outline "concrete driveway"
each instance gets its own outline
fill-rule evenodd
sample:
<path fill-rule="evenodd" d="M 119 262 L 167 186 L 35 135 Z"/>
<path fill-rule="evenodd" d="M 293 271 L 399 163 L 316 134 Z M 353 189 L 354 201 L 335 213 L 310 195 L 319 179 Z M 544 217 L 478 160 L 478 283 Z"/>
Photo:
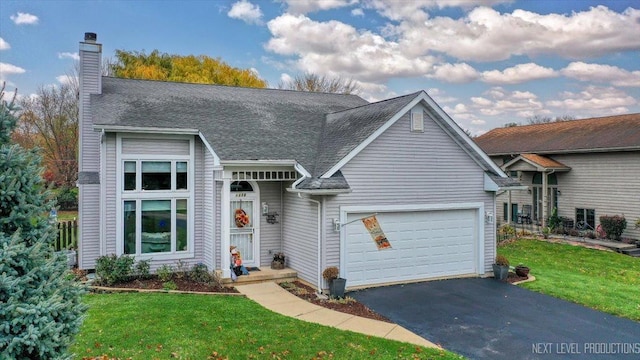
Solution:
<path fill-rule="evenodd" d="M 474 359 L 640 359 L 640 323 L 610 315 L 565 301 L 490 279 L 473 278 L 436 281 L 376 288 L 353 292 L 348 294 L 372 309 L 411 331 L 447 349 Z"/>

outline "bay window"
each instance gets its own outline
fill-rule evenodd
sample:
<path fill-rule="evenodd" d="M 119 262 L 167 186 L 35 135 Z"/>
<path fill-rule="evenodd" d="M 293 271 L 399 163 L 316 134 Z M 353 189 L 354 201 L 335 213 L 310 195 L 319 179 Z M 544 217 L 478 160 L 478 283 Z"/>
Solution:
<path fill-rule="evenodd" d="M 139 159 L 123 159 L 120 197 L 122 208 L 121 214 L 122 248 L 122 253 L 136 255 L 188 254 L 193 251 L 190 239 L 190 224 L 192 215 L 189 210 L 192 199 L 192 190 L 189 181 L 189 171 L 190 160 L 184 159 L 173 160 Z"/>

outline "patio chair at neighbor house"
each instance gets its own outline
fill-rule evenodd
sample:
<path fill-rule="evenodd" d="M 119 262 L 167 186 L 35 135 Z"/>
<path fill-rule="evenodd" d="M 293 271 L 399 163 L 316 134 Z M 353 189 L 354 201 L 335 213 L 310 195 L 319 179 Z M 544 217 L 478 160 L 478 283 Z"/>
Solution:
<path fill-rule="evenodd" d="M 523 205 L 522 210 L 518 215 L 518 223 L 525 224 L 530 224 L 532 223 L 531 214 L 531 205 Z"/>

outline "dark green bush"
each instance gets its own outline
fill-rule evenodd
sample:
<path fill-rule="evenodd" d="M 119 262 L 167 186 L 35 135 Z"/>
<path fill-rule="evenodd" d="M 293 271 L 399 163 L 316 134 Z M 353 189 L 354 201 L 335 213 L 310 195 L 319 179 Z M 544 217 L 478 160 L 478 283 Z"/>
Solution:
<path fill-rule="evenodd" d="M 132 256 L 124 255 L 118 257 L 114 254 L 100 257 L 96 260 L 96 275 L 100 283 L 107 285 L 112 285 L 130 280 L 133 273 L 133 266 L 135 262 Z"/>
<path fill-rule="evenodd" d="M 551 230 L 555 230 L 561 228 L 562 223 L 562 219 L 558 216 L 557 212 L 557 208 L 553 207 L 552 213 L 548 219 L 548 226 Z"/>
<path fill-rule="evenodd" d="M 78 189 L 70 187 L 63 187 L 55 191 L 56 197 L 56 202 L 58 206 L 61 210 L 78 210 Z"/>
<path fill-rule="evenodd" d="M 207 266 L 201 263 L 199 263 L 194 265 L 188 274 L 190 280 L 195 282 L 207 284 L 211 282 L 213 276 L 209 272 Z"/>
<path fill-rule="evenodd" d="M 150 277 L 150 260 L 141 260 L 136 263 L 135 268 L 135 275 L 142 279 L 145 279 Z"/>
<path fill-rule="evenodd" d="M 156 273 L 160 280 L 164 282 L 167 282 L 173 279 L 175 271 L 173 267 L 165 264 L 156 270 Z"/>
<path fill-rule="evenodd" d="M 622 234 L 626 228 L 627 224 L 626 220 L 624 216 L 618 215 L 610 216 L 604 215 L 599 217 L 600 223 L 602 227 L 605 232 L 608 239 L 616 240 L 620 240 Z"/>

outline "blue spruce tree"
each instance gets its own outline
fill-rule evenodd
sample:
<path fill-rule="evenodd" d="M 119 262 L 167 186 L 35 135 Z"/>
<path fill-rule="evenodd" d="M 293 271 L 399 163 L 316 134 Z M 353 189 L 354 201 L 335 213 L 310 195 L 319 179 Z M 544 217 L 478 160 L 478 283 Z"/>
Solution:
<path fill-rule="evenodd" d="M 67 269 L 66 257 L 55 253 L 51 245 L 56 233 L 48 221 L 46 214 L 53 204 L 41 176 L 40 158 L 35 150 L 27 150 L 12 142 L 11 135 L 16 126 L 13 104 L 2 100 L 3 91 L 0 96 L 0 359 L 65 359 L 71 357 L 67 350 L 80 327 L 86 307 L 81 302 L 81 297 L 85 290 Z"/>

